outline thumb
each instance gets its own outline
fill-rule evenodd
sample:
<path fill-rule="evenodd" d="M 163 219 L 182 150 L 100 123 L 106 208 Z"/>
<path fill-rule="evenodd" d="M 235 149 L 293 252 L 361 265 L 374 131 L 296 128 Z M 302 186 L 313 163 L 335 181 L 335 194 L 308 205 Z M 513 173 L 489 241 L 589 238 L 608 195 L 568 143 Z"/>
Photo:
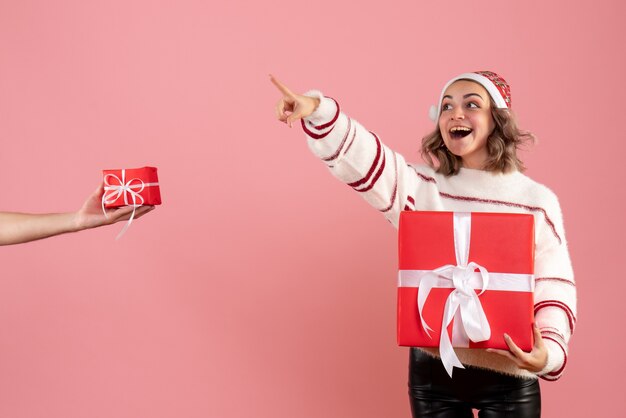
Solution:
<path fill-rule="evenodd" d="M 104 192 L 104 184 L 102 181 L 98 186 L 91 194 L 88 198 L 88 200 L 95 199 L 100 199 L 102 196 Z"/>

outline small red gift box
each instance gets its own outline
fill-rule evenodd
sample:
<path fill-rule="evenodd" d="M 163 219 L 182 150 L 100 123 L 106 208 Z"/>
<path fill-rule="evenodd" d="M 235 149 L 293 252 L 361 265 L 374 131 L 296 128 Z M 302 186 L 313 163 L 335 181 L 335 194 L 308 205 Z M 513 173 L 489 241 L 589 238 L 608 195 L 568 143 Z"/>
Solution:
<path fill-rule="evenodd" d="M 153 167 L 141 167 L 143 168 L 127 169 L 103 170 L 104 191 L 103 200 L 103 204 L 105 208 L 112 208 L 126 206 L 161 205 L 161 200 L 160 189 L 158 181 L 157 168 Z"/>
<path fill-rule="evenodd" d="M 522 350 L 531 351 L 533 344 L 532 324 L 534 320 L 533 303 L 534 279 L 534 216 L 527 214 L 493 213 L 458 213 L 448 212 L 406 211 L 401 213 L 399 227 L 399 265 L 397 334 L 399 346 L 438 347 L 446 365 L 445 355 L 456 357 L 451 347 L 488 348 L 508 349 L 502 334 L 507 333 Z M 442 336 L 441 329 L 446 328 L 447 332 Z"/>

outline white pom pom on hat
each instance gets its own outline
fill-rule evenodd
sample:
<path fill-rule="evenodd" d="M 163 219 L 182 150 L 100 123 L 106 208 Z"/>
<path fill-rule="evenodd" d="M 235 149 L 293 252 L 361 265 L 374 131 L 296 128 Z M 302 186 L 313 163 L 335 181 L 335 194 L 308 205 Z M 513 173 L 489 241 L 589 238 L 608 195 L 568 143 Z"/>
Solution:
<path fill-rule="evenodd" d="M 436 122 L 438 118 L 438 109 L 435 105 L 431 105 L 429 109 L 429 118 L 434 122 Z"/>
<path fill-rule="evenodd" d="M 435 122 L 438 120 L 441 110 L 441 103 L 446 89 L 453 83 L 459 80 L 470 80 L 476 82 L 485 88 L 496 105 L 497 108 L 511 108 L 511 98 L 510 87 L 506 81 L 502 77 L 495 73 L 490 71 L 477 71 L 469 73 L 463 73 L 447 82 L 441 92 L 438 105 L 432 105 L 429 110 L 429 118 Z"/>

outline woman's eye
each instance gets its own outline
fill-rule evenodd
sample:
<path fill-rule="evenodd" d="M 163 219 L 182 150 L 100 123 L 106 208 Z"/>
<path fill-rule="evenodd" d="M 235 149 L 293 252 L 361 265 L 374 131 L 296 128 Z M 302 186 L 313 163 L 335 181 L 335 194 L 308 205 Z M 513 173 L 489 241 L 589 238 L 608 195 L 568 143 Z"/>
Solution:
<path fill-rule="evenodd" d="M 467 105 L 468 108 L 479 108 L 479 105 L 477 103 L 473 102 L 469 102 Z"/>
<path fill-rule="evenodd" d="M 452 106 L 451 104 L 443 104 L 442 107 L 442 111 L 449 110 L 453 107 Z"/>

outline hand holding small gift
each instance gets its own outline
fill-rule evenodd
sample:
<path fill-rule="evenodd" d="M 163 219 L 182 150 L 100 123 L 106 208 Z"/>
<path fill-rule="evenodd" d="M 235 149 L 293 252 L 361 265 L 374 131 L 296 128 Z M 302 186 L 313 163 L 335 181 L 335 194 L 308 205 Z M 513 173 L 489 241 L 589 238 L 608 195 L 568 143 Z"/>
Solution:
<path fill-rule="evenodd" d="M 504 334 L 505 341 L 509 348 L 509 350 L 504 350 L 488 348 L 487 352 L 495 353 L 505 357 L 512 361 L 520 368 L 536 373 L 541 371 L 546 365 L 548 360 L 547 355 L 547 350 L 545 346 L 539 329 L 535 326 L 533 326 L 534 338 L 534 344 L 531 352 L 525 352 L 518 347 L 508 334 Z"/>
<path fill-rule="evenodd" d="M 79 230 L 93 228 L 105 225 L 109 225 L 117 222 L 130 220 L 134 207 L 128 206 L 107 209 L 103 212 L 101 203 L 104 190 L 104 184 L 101 184 L 85 202 L 81 208 L 76 214 L 76 225 Z M 134 219 L 139 218 L 155 208 L 155 206 L 141 206 L 135 210 Z"/>
<path fill-rule="evenodd" d="M 111 224 L 130 219 L 134 207 L 124 207 L 113 209 L 107 209 L 106 214 L 102 212 L 101 201 L 104 191 L 104 187 L 102 183 L 87 199 L 80 209 L 76 212 L 43 214 L 38 214 L 7 212 L 0 212 L 0 245 L 8 245 L 28 242 L 71 232 L 75 232 Z M 152 210 L 155 206 L 142 206 L 135 210 L 135 218 L 139 218 Z"/>

